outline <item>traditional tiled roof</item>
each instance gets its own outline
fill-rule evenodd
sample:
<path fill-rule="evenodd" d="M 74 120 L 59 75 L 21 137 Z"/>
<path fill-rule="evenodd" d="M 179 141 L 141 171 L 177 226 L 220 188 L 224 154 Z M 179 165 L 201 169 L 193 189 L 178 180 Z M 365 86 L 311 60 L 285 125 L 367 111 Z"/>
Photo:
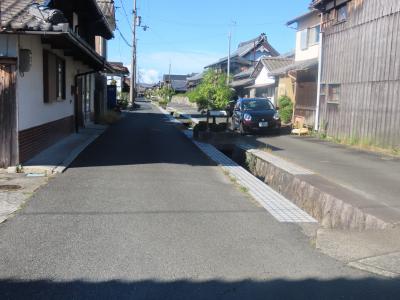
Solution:
<path fill-rule="evenodd" d="M 261 58 L 253 70 L 254 70 L 251 75 L 252 79 L 258 77 L 264 67 L 270 72 L 274 71 L 275 69 L 279 69 L 290 65 L 294 63 L 294 59 L 290 57 L 278 56 L 280 57 L 267 57 Z"/>
<path fill-rule="evenodd" d="M 187 77 L 187 81 L 195 81 L 202 80 L 204 76 L 204 72 L 196 74 L 195 75 L 188 78 Z"/>
<path fill-rule="evenodd" d="M 39 30 L 48 31 L 53 30 L 53 26 L 62 23 L 66 23 L 67 21 L 61 12 L 57 10 L 52 10 L 48 8 L 45 10 L 40 9 L 39 5 L 45 5 L 47 1 L 43 0 L 31 1 L 33 0 L 2 0 L 0 3 L 0 13 L 1 28 L 17 30 Z"/>
<path fill-rule="evenodd" d="M 119 62 L 109 62 L 109 65 L 113 68 L 114 72 L 122 75 L 129 75 L 130 73 L 128 68 L 123 65 L 123 63 Z"/>
<path fill-rule="evenodd" d="M 64 24 L 69 24 L 62 11 L 55 9 L 51 0 L 0 0 L 0 30 L 27 31 L 67 31 L 69 26 L 61 26 Z M 100 18 L 103 26 L 102 28 L 105 37 L 110 38 L 114 35 L 112 33 L 114 29 L 109 22 L 112 14 L 108 12 L 109 5 L 114 6 L 111 0 L 85 0 L 85 4 L 89 5 L 90 9 L 93 9 L 94 14 L 94 18 Z M 103 13 L 107 11 L 107 15 Z"/>
<path fill-rule="evenodd" d="M 233 59 L 237 57 L 241 58 L 259 46 L 259 45 L 264 44 L 269 52 L 270 52 L 272 56 L 278 56 L 279 54 L 269 43 L 265 34 L 262 34 L 256 38 L 239 44 L 237 50 L 232 53 L 231 55 L 231 59 Z M 224 57 L 219 60 L 219 61 L 209 65 L 205 67 L 209 67 L 222 63 L 228 60 L 228 57 Z"/>
<path fill-rule="evenodd" d="M 294 61 L 295 60 L 290 58 L 274 57 L 266 57 L 268 58 L 263 58 L 261 61 L 264 66 L 270 71 L 281 68 L 291 65 Z"/>
<path fill-rule="evenodd" d="M 250 76 L 254 71 L 254 67 L 250 67 L 250 68 L 235 75 L 234 76 L 235 79 L 244 78 L 249 78 Z"/>
<path fill-rule="evenodd" d="M 234 88 L 237 87 L 243 87 L 254 84 L 254 79 L 252 78 L 245 78 L 247 79 L 237 80 L 230 83 L 230 86 Z"/>
<path fill-rule="evenodd" d="M 285 74 L 290 71 L 297 71 L 310 69 L 317 66 L 318 64 L 318 58 L 308 59 L 310 60 L 299 61 L 295 62 L 289 65 L 272 71 L 272 75 L 276 76 Z"/>
<path fill-rule="evenodd" d="M 163 75 L 163 81 L 165 82 L 171 80 L 171 81 L 176 80 L 182 80 L 186 81 L 188 77 L 188 75 L 173 75 L 171 75 L 167 74 Z"/>

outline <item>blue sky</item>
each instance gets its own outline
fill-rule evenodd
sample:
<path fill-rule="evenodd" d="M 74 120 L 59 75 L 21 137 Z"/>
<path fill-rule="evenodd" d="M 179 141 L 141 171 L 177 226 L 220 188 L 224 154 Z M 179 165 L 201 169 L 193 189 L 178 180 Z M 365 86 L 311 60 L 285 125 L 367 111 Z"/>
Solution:
<path fill-rule="evenodd" d="M 236 25 L 232 27 L 232 49 L 236 48 L 239 42 L 251 39 L 265 32 L 272 46 L 282 53 L 288 52 L 294 48 L 295 38 L 295 31 L 285 26 L 287 21 L 306 12 L 311 0 L 252 0 L 248 1 L 230 0 L 204 0 L 200 1 L 188 0 L 138 0 L 139 14 L 142 18 L 142 24 L 151 27 L 146 31 L 138 29 L 138 67 L 140 71 L 141 81 L 148 82 L 158 81 L 161 75 L 167 73 L 171 62 L 173 74 L 185 74 L 201 71 L 205 65 L 213 62 L 219 58 L 227 55 L 228 49 L 228 34 L 232 23 L 236 21 Z M 131 43 L 132 37 L 130 28 L 131 14 L 133 5 L 132 0 L 115 0 L 117 24 L 123 36 Z M 109 61 L 120 61 L 127 65 L 130 64 L 130 49 L 117 30 L 114 39 L 109 42 Z"/>

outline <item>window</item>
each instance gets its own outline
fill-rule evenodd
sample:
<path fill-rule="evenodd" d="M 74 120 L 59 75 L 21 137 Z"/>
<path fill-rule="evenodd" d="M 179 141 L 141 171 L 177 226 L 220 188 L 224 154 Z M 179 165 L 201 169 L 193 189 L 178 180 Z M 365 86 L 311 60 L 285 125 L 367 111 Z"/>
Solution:
<path fill-rule="evenodd" d="M 328 103 L 335 104 L 339 104 L 340 98 L 341 86 L 338 84 L 330 84 L 328 87 Z"/>
<path fill-rule="evenodd" d="M 308 44 L 309 48 L 311 46 L 319 43 L 320 29 L 320 25 L 313 27 L 308 30 Z"/>
<path fill-rule="evenodd" d="M 310 47 L 314 45 L 319 43 L 320 27 L 320 25 L 302 30 L 300 34 L 301 34 L 301 50 L 306 50 Z"/>
<path fill-rule="evenodd" d="M 56 62 L 56 70 L 57 80 L 56 91 L 57 99 L 65 99 L 65 61 L 57 57 Z"/>
<path fill-rule="evenodd" d="M 347 20 L 348 14 L 347 4 L 344 5 L 337 8 L 337 22 L 343 22 Z"/>
<path fill-rule="evenodd" d="M 274 108 L 271 102 L 268 99 L 267 101 L 263 99 L 252 99 L 250 100 L 244 100 L 243 103 L 243 110 L 269 110 L 274 109 Z"/>
<path fill-rule="evenodd" d="M 305 30 L 302 30 L 300 34 L 301 35 L 300 39 L 301 37 L 301 50 L 306 50 L 308 47 L 308 29 L 303 29 Z"/>
<path fill-rule="evenodd" d="M 52 103 L 50 102 L 65 100 L 66 96 L 66 85 L 65 64 L 65 60 L 52 53 L 48 51 L 44 50 L 43 53 L 43 78 L 44 100 L 45 103 Z"/>

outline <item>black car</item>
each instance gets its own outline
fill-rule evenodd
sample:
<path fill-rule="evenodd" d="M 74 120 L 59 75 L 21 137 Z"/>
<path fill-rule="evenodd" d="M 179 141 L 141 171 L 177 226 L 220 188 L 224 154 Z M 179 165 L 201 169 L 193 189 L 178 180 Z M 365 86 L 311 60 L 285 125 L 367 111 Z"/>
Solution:
<path fill-rule="evenodd" d="M 275 133 L 279 133 L 281 126 L 281 122 L 278 111 L 271 102 L 270 100 L 262 98 L 243 98 L 238 100 L 234 108 L 232 119 L 232 129 L 234 130 L 238 129 L 241 134 L 245 134 L 249 132 L 263 132 L 270 131 Z"/>

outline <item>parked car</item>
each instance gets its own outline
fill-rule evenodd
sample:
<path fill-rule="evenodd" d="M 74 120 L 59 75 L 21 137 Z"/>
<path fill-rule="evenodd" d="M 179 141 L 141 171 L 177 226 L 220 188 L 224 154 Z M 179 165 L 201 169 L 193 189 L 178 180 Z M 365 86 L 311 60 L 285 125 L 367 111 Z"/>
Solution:
<path fill-rule="evenodd" d="M 238 100 L 234 108 L 231 125 L 233 130 L 239 130 L 241 134 L 244 134 L 254 132 L 268 132 L 279 133 L 281 126 L 281 120 L 278 112 L 270 100 L 262 98 L 243 98 Z"/>

